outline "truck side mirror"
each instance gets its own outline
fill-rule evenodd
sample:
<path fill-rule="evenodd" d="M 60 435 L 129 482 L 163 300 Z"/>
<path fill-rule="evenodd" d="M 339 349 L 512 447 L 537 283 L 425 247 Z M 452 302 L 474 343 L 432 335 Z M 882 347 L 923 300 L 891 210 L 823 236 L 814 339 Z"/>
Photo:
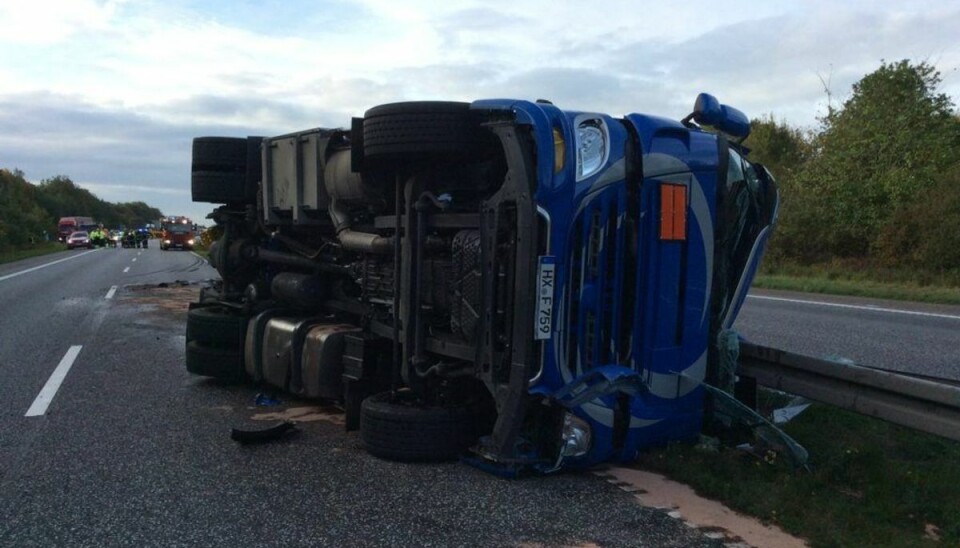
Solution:
<path fill-rule="evenodd" d="M 699 124 L 714 127 L 723 132 L 737 138 L 744 139 L 750 134 L 751 128 L 749 120 L 743 112 L 727 105 L 720 104 L 715 96 L 705 93 L 700 93 L 696 98 L 694 110 L 686 119 L 692 119 Z"/>

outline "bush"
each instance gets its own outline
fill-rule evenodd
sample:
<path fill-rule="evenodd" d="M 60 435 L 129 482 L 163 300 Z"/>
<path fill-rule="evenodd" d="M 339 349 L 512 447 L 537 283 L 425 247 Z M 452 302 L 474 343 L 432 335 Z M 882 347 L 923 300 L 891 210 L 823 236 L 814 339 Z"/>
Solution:
<path fill-rule="evenodd" d="M 40 206 L 37 200 L 37 188 L 25 180 L 22 172 L 0 169 L 0 251 L 7 251 L 31 246 L 43 240 L 45 230 L 50 237 L 55 237 L 55 222 L 50 214 Z"/>
<path fill-rule="evenodd" d="M 883 229 L 878 236 L 874 252 L 882 263 L 889 266 L 904 265 L 926 270 L 945 270 L 960 269 L 960 163 L 939 177 L 935 184 L 919 192 L 915 198 L 895 211 L 890 222 Z"/>

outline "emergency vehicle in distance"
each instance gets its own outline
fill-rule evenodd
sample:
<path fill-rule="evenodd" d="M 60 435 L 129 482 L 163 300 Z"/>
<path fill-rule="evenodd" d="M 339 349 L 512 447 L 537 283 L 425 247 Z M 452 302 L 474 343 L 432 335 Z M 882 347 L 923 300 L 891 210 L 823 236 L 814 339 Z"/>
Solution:
<path fill-rule="evenodd" d="M 172 248 L 187 250 L 192 250 L 194 246 L 196 238 L 195 231 L 195 225 L 189 218 L 182 216 L 175 216 L 161 219 L 161 239 L 160 250 L 168 250 Z"/>

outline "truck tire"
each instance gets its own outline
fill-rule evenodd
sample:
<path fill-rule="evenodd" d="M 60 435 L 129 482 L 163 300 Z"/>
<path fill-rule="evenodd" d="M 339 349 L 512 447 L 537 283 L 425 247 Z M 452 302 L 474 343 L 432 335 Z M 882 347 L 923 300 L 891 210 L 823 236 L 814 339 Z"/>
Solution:
<path fill-rule="evenodd" d="M 242 354 L 233 350 L 203 346 L 194 341 L 189 341 L 186 346 L 186 354 L 185 359 L 188 372 L 198 375 L 234 382 L 243 380 L 244 372 Z"/>
<path fill-rule="evenodd" d="M 221 203 L 253 203 L 256 199 L 257 187 L 261 174 L 260 137 L 235 138 L 229 137 L 200 137 L 194 139 L 191 172 L 191 182 L 192 198 L 194 202 Z"/>
<path fill-rule="evenodd" d="M 478 406 L 464 405 L 449 407 L 423 406 L 411 400 L 408 393 L 383 392 L 366 398 L 361 405 L 360 420 L 360 433 L 364 446 L 370 454 L 384 459 L 411 462 L 452 460 L 476 442 L 479 437 L 490 430 L 484 426 L 488 421 Z"/>
<path fill-rule="evenodd" d="M 238 314 L 225 307 L 219 306 L 194 306 L 188 312 L 186 331 L 186 339 L 188 343 L 195 342 L 202 346 L 226 350 L 232 352 L 242 352 L 245 340 L 248 318 Z"/>
<path fill-rule="evenodd" d="M 450 102 L 406 102 L 381 105 L 365 111 L 362 126 L 363 156 L 365 161 L 387 161 L 414 162 L 424 160 L 454 159 L 486 156 L 492 151 L 496 141 L 493 135 L 480 126 L 480 113 L 470 110 L 468 103 Z"/>

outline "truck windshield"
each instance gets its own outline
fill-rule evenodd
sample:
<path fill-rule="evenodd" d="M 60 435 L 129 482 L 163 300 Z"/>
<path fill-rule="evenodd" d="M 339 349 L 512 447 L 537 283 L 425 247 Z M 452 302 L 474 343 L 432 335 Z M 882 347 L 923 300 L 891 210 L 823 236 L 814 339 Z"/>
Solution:
<path fill-rule="evenodd" d="M 730 148 L 729 152 L 730 156 L 727 173 L 727 180 L 728 188 L 742 181 L 746 183 L 751 192 L 756 193 L 760 183 L 754 167 L 747 161 L 734 149 Z"/>
<path fill-rule="evenodd" d="M 172 225 L 167 228 L 167 232 L 173 233 L 180 234 L 192 232 L 188 225 Z"/>

